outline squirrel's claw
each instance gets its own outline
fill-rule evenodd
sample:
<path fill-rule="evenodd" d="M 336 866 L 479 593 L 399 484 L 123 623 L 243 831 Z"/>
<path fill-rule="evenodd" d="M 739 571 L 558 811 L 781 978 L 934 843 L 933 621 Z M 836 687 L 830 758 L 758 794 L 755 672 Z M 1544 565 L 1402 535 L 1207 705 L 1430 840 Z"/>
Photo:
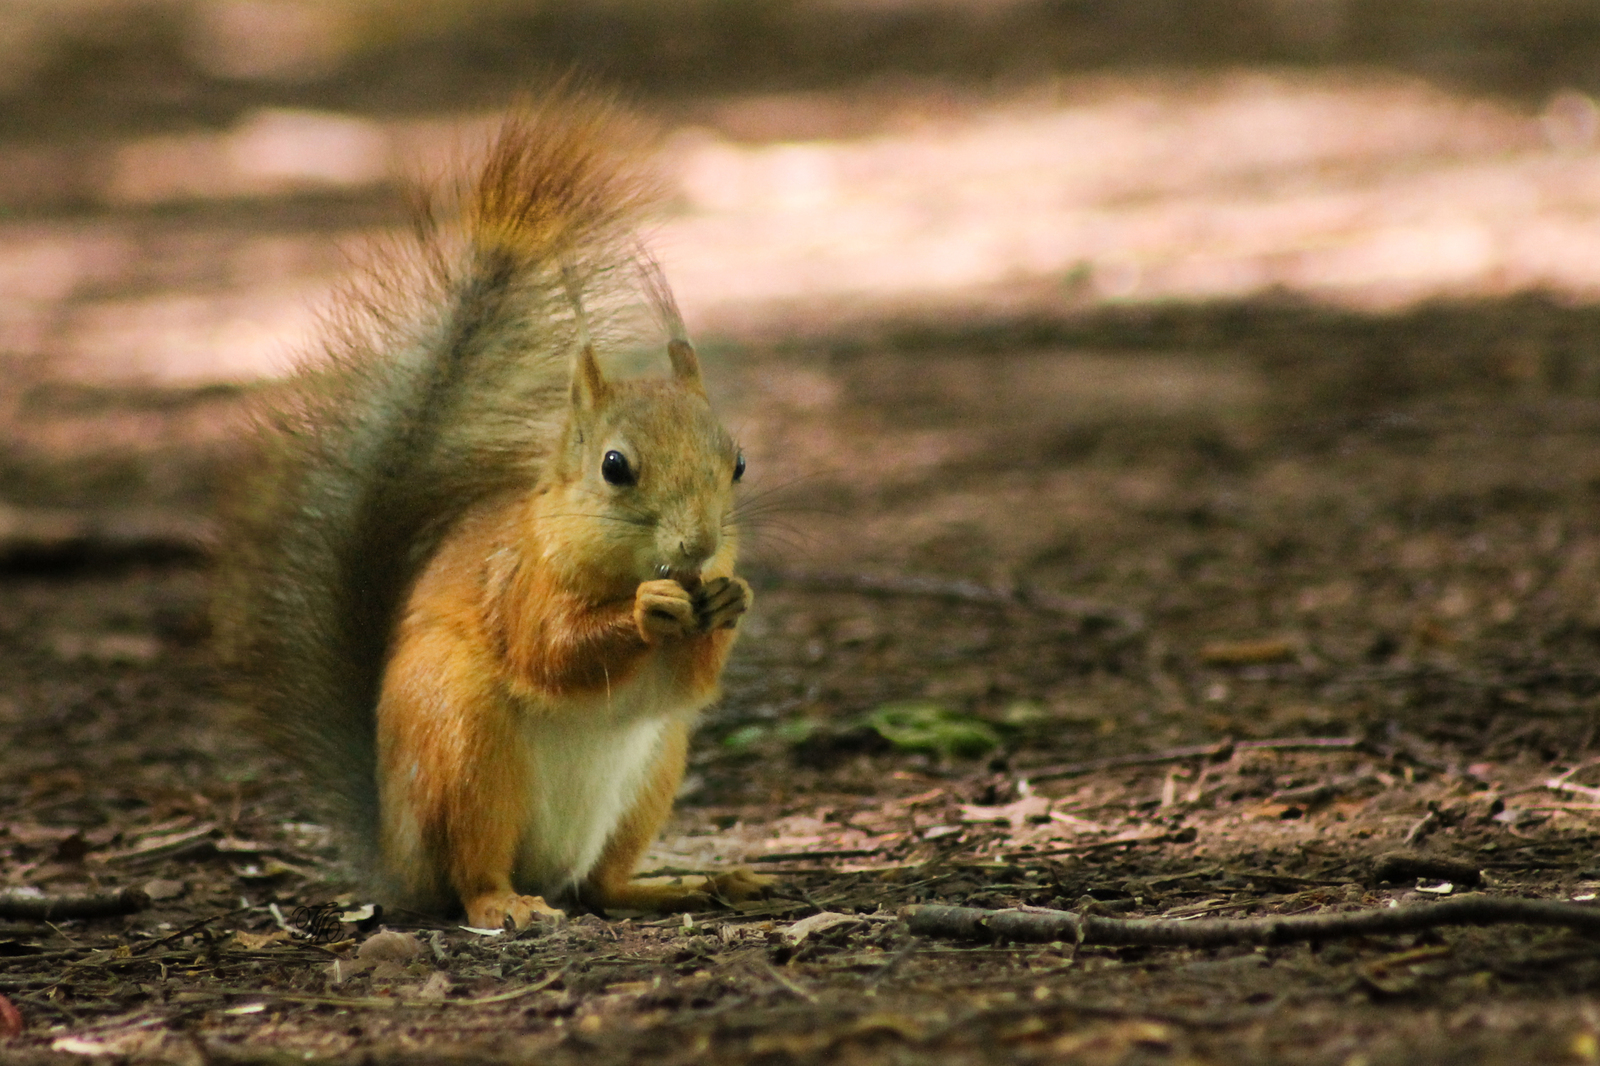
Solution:
<path fill-rule="evenodd" d="M 705 582 L 693 597 L 698 631 L 707 632 L 722 628 L 731 628 L 740 616 L 748 610 L 753 601 L 753 595 L 747 582 L 737 577 L 718 577 Z"/>
<path fill-rule="evenodd" d="M 641 636 L 647 643 L 654 644 L 664 639 L 677 638 L 732 627 L 753 602 L 753 595 L 745 580 L 735 577 L 717 577 L 698 585 L 692 593 L 674 579 L 653 580 L 641 583 L 636 594 L 634 616 Z"/>

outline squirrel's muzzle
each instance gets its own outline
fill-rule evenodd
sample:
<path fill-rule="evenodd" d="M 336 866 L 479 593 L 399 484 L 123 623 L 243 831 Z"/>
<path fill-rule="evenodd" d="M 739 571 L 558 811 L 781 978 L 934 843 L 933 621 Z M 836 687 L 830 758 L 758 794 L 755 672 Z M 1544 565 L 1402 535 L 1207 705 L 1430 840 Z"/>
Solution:
<path fill-rule="evenodd" d="M 693 593 L 698 590 L 702 583 L 699 568 L 675 568 L 666 563 L 660 563 L 656 569 L 656 576 L 660 579 L 671 579 L 677 581 L 686 591 Z"/>

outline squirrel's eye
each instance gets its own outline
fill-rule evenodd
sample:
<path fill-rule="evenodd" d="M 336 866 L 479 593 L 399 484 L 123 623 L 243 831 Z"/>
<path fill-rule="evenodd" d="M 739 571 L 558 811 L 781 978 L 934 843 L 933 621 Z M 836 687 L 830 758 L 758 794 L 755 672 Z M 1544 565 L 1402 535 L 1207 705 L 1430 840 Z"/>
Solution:
<path fill-rule="evenodd" d="M 733 481 L 738 482 L 741 480 L 746 468 L 746 461 L 741 451 L 737 456 L 733 474 Z"/>
<path fill-rule="evenodd" d="M 604 479 L 609 483 L 616 485 L 633 485 L 636 481 L 636 476 L 627 459 L 621 452 L 614 450 L 606 452 L 602 459 L 601 472 Z"/>

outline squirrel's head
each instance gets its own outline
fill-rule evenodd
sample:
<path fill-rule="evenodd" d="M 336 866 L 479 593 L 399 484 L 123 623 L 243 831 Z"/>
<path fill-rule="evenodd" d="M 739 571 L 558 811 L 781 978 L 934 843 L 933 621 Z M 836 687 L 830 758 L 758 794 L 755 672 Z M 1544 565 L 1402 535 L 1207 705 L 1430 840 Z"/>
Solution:
<path fill-rule="evenodd" d="M 675 339 L 668 345 L 673 375 L 665 379 L 614 381 L 605 378 L 591 345 L 583 344 L 574 367 L 567 428 L 560 451 L 553 458 L 549 492 L 556 496 L 545 513 L 566 557 L 561 561 L 627 585 L 670 576 L 691 589 L 704 577 L 731 574 L 736 547 L 731 520 L 735 487 L 745 473 L 742 452 L 712 412 L 702 385 L 697 355 L 687 340 Z"/>

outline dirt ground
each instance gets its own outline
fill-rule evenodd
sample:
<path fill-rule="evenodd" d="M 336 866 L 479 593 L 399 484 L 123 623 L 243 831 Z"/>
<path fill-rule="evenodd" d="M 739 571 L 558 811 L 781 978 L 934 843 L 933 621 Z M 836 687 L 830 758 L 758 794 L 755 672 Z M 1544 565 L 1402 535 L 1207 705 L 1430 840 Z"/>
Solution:
<path fill-rule="evenodd" d="M 1335 231 L 1309 205 L 1339 201 L 1343 248 L 1393 223 L 1394 204 L 1454 192 L 1452 219 L 1509 209 L 1473 189 L 1538 186 L 1526 222 L 1580 240 L 1592 146 L 1539 138 L 1588 114 L 1454 86 L 1397 91 L 1391 75 L 1338 73 L 1316 87 L 1274 70 L 1268 96 L 1403 111 L 1437 134 L 1419 155 L 1372 155 L 1369 123 L 1342 147 L 1131 186 L 1111 171 L 1094 182 L 1099 223 L 1144 248 L 1137 278 L 1089 249 L 1029 271 L 1027 249 L 943 288 L 873 246 L 882 288 L 820 300 L 775 268 L 742 305 L 685 300 L 704 322 L 707 379 L 750 461 L 744 570 L 758 591 L 719 704 L 705 719 L 673 823 L 645 866 L 656 877 L 745 864 L 780 880 L 770 899 L 673 917 L 583 914 L 509 938 L 407 913 L 367 913 L 294 771 L 254 743 L 206 658 L 210 515 L 252 379 L 190 373 L 217 308 L 248 306 L 247 330 L 303 328 L 296 308 L 342 269 L 334 239 L 391 225 L 399 215 L 392 186 L 201 192 L 59 200 L 0 165 L 15 207 L 0 223 L 5 366 L 0 405 L 0 887 L 60 894 L 142 887 L 150 905 L 127 916 L 0 924 L 0 1061 L 225 1063 L 421 1061 L 592 1063 L 1600 1063 L 1600 953 L 1590 937 L 1505 925 L 1266 948 L 1156 949 L 942 940 L 910 934 L 901 908 L 919 903 L 1065 908 L 1116 917 L 1234 917 L 1344 910 L 1481 892 L 1556 901 L 1600 895 L 1600 386 L 1600 268 L 1580 253 L 1543 275 L 1505 243 L 1466 274 L 1445 250 L 1416 270 L 1339 274 L 1321 260 Z M 842 96 L 696 98 L 683 85 L 660 106 L 697 124 L 673 150 L 736 168 L 809 129 L 820 153 L 983 146 L 946 135 L 973 114 L 971 87 L 895 103 L 869 122 Z M 808 186 L 781 203 L 703 204 L 668 223 L 695 293 L 716 291 L 715 244 L 754 234 L 825 281 L 834 271 L 779 239 L 836 205 Z M 1207 137 L 1264 83 L 1185 72 L 1125 83 L 1108 106 L 1134 146 L 1152 112 Z M 1261 239 L 1229 245 L 1184 220 L 1216 216 L 1218 188 L 1236 205 L 1298 204 L 1291 264 L 1261 214 L 1226 216 Z M 109 141 L 149 135 L 160 105 L 106 104 L 86 89 L 61 106 Z M 34 99 L 5 134 L 51 166 L 105 149 L 52 134 L 53 111 Z M 314 941 L 283 932 L 328 902 L 339 920 Z M 867 169 L 854 189 L 891 199 L 912 187 Z M 131 384 L 123 353 L 156 359 Z"/>

